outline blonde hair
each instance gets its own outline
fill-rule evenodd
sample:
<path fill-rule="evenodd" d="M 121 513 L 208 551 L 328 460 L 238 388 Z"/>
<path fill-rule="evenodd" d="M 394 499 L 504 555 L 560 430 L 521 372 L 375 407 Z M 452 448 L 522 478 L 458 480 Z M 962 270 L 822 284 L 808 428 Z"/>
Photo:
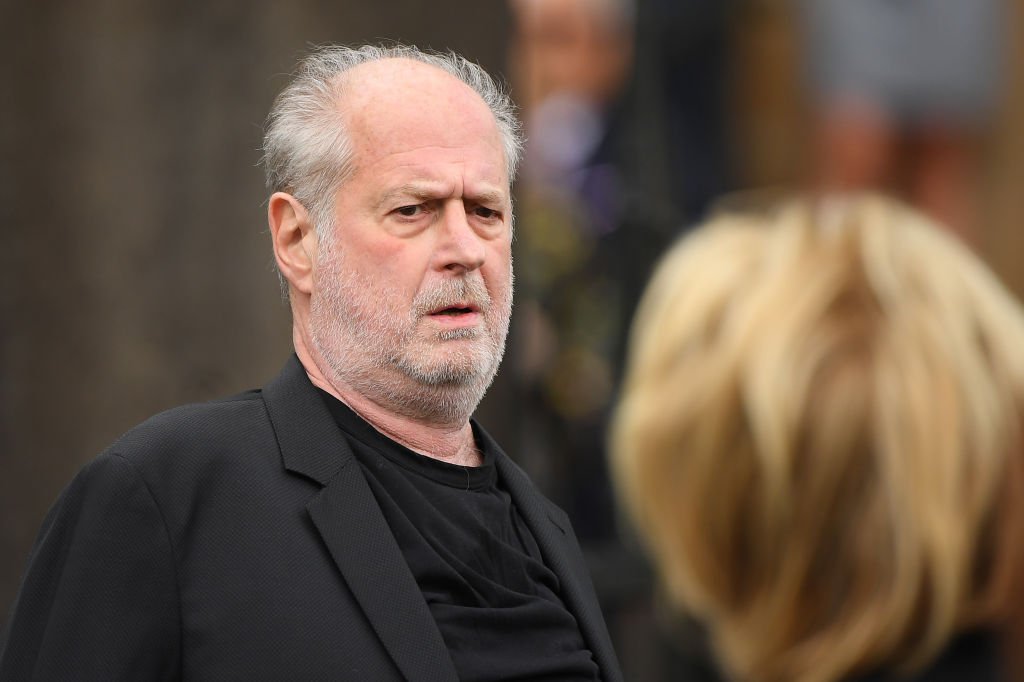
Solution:
<path fill-rule="evenodd" d="M 1024 403 L 1024 316 L 1019 306 L 975 257 L 916 212 L 877 195 L 820 201 L 794 200 L 762 215 L 721 215 L 674 247 L 656 271 L 637 313 L 623 392 L 612 427 L 612 465 L 621 496 L 647 543 L 670 595 L 707 625 L 718 659 L 740 680 L 827 682 L 870 668 L 912 670 L 930 661 L 958 630 L 1001 620 L 1022 561 L 1020 417 Z"/>

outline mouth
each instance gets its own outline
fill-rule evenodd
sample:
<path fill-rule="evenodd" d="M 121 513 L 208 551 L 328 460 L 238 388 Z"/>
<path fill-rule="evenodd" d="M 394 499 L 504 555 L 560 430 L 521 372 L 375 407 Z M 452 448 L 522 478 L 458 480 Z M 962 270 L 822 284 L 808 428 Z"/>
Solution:
<path fill-rule="evenodd" d="M 442 329 L 449 330 L 461 330 L 466 331 L 477 328 L 482 323 L 481 307 L 471 303 L 461 301 L 434 309 L 427 317 Z"/>
<path fill-rule="evenodd" d="M 436 309 L 429 313 L 432 316 L 442 316 L 455 317 L 463 315 L 473 314 L 479 312 L 479 308 L 472 304 L 457 303 L 457 304 Z"/>

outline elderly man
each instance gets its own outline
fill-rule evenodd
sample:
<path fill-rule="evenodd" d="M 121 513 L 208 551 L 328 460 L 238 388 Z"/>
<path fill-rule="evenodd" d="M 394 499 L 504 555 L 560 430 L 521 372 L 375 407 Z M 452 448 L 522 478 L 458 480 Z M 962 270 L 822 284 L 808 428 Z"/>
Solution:
<path fill-rule="evenodd" d="M 264 144 L 270 195 L 268 214 L 274 253 L 292 307 L 295 356 L 267 387 L 219 402 L 183 407 L 155 417 L 128 433 L 75 477 L 46 520 L 15 607 L 0 659 L 1 680 L 619 680 L 617 663 L 570 524 L 470 417 L 499 366 L 509 322 L 512 286 L 510 185 L 521 146 L 509 101 L 482 70 L 459 57 L 431 55 L 406 47 L 331 48 L 314 52 L 275 103 Z"/>

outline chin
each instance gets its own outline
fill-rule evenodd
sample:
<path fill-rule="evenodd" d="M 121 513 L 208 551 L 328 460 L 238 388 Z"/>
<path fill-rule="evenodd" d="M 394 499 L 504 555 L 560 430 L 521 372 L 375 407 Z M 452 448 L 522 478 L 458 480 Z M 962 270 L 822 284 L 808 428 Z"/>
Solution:
<path fill-rule="evenodd" d="M 421 352 L 407 353 L 398 363 L 401 371 L 418 383 L 429 386 L 465 387 L 469 388 L 482 382 L 485 390 L 495 375 L 503 354 L 503 347 L 496 347 L 490 343 L 480 343 L 478 339 L 470 346 L 427 349 Z"/>
<path fill-rule="evenodd" d="M 493 381 L 500 363 L 501 355 L 488 354 L 487 358 L 466 358 L 465 356 L 443 360 L 428 364 L 421 362 L 402 367 L 403 372 L 420 389 L 412 391 L 418 395 L 408 397 L 419 405 L 419 410 L 436 412 L 435 416 L 442 416 L 452 419 L 465 419 L 472 413 Z"/>
<path fill-rule="evenodd" d="M 472 380 L 428 383 L 418 380 L 413 387 L 391 393 L 388 402 L 397 411 L 413 418 L 439 424 L 464 424 L 472 415 L 490 384 L 491 377 L 477 375 Z"/>
<path fill-rule="evenodd" d="M 493 374 L 490 369 L 477 364 L 470 365 L 451 363 L 442 363 L 427 367 L 421 366 L 403 368 L 408 376 L 419 384 L 426 386 L 448 387 L 453 389 L 457 389 L 462 387 L 469 388 L 484 381 L 489 384 L 490 378 Z"/>

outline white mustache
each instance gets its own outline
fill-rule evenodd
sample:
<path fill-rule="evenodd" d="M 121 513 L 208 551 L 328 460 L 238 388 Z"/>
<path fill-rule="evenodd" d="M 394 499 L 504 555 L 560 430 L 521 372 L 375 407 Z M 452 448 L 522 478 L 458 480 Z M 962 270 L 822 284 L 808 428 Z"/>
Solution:
<path fill-rule="evenodd" d="M 422 317 L 438 310 L 459 305 L 463 306 L 470 305 L 476 308 L 482 313 L 487 313 L 491 306 L 491 299 L 482 279 L 474 279 L 460 278 L 442 280 L 437 284 L 418 293 L 413 302 L 413 312 L 416 317 Z"/>

